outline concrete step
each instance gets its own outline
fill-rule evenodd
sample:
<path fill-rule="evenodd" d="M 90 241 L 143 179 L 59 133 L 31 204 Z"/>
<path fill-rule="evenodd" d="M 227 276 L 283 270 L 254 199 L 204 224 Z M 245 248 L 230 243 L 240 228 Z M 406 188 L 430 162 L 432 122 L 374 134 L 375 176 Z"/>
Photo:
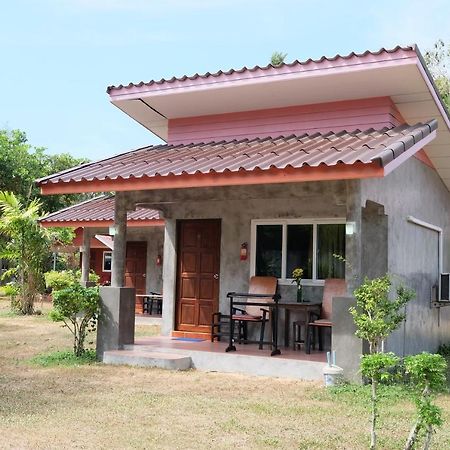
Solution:
<path fill-rule="evenodd" d="M 145 367 L 153 367 L 171 370 L 186 370 L 192 367 L 192 362 L 191 357 L 180 354 L 176 354 L 128 350 L 112 350 L 108 351 L 105 351 L 103 357 L 103 363 L 114 365 L 125 365 Z"/>

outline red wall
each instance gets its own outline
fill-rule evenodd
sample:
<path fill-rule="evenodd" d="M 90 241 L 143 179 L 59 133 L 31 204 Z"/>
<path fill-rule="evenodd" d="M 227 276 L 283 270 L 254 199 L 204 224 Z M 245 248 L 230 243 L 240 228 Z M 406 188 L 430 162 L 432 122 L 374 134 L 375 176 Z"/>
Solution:
<path fill-rule="evenodd" d="M 379 129 L 386 127 L 391 128 L 403 123 L 401 116 L 389 97 L 374 98 L 309 105 L 262 110 L 183 118 L 169 120 L 168 144 L 193 143 L 261 137 L 275 137 L 283 135 L 323 132 L 362 129 L 372 128 Z"/>

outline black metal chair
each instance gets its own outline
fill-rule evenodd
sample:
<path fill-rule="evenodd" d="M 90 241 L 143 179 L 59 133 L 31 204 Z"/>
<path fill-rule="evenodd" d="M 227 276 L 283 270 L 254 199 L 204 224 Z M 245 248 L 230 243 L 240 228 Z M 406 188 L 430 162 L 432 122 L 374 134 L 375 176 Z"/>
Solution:
<path fill-rule="evenodd" d="M 269 310 L 260 306 L 247 305 L 245 309 L 233 307 L 233 321 L 238 323 L 238 343 L 244 343 L 248 342 L 248 323 L 260 323 L 260 328 L 259 349 L 263 348 L 265 325 L 269 320 Z M 258 302 L 269 302 L 273 301 L 273 297 L 276 293 L 277 287 L 277 279 L 274 277 L 267 277 L 255 276 L 250 279 L 248 293 L 249 300 L 252 294 L 259 295 L 267 295 L 267 298 L 258 297 Z M 217 338 L 218 342 L 223 335 L 229 337 L 230 329 L 230 315 L 226 315 L 218 312 L 212 314 L 211 335 L 211 343 Z"/>
<path fill-rule="evenodd" d="M 162 314 L 162 295 L 159 293 L 154 292 L 150 292 L 149 296 L 144 297 L 143 304 L 143 314 L 147 313 L 151 315 L 153 314 L 153 307 L 155 301 L 156 303 L 156 313 L 158 314 Z"/>

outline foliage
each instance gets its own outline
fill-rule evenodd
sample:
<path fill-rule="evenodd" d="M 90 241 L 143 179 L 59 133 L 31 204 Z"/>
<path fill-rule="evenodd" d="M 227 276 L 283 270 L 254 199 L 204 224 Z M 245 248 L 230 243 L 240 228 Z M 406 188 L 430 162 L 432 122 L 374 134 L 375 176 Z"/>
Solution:
<path fill-rule="evenodd" d="M 91 269 L 88 276 L 89 280 L 89 282 L 94 282 L 92 283 L 98 284 L 100 279 L 100 276 L 98 275 Z M 75 272 L 76 279 L 79 280 L 81 279 L 81 270 L 79 269 L 78 268 Z"/>
<path fill-rule="evenodd" d="M 450 344 L 440 344 L 438 348 L 437 353 L 445 358 L 449 358 L 450 356 Z"/>
<path fill-rule="evenodd" d="M 402 286 L 398 286 L 396 290 L 397 297 L 393 300 L 388 299 L 392 283 L 388 275 L 382 277 L 370 280 L 366 278 L 363 284 L 355 290 L 354 294 L 356 298 L 356 308 L 351 306 L 350 311 L 357 328 L 356 336 L 369 342 L 370 353 L 374 353 L 378 351 L 381 344 L 389 334 L 393 332 L 405 318 L 405 315 L 399 311 L 414 297 L 414 292 Z"/>
<path fill-rule="evenodd" d="M 87 195 L 71 195 L 41 196 L 39 189 L 35 184 L 36 179 L 76 166 L 87 161 L 86 159 L 77 159 L 66 153 L 53 155 L 46 154 L 44 148 L 31 147 L 24 132 L 17 130 L 10 131 L 6 130 L 0 130 L 0 166 L 2 170 L 0 181 L 0 191 L 13 191 L 21 202 L 26 202 L 34 197 L 39 199 L 45 211 L 52 212 L 63 208 L 85 199 Z"/>
<path fill-rule="evenodd" d="M 62 321 L 72 334 L 74 339 L 73 347 L 74 355 L 78 357 L 85 352 L 84 345 L 87 333 L 95 330 L 99 308 L 99 294 L 98 287 L 91 287 L 87 288 L 83 287 L 78 284 L 75 284 L 67 288 L 53 292 L 53 304 L 54 308 L 50 314 L 51 319 L 55 321 Z"/>
<path fill-rule="evenodd" d="M 75 274 L 71 271 L 49 271 L 44 274 L 45 279 L 46 287 L 51 289 L 55 291 L 61 290 L 69 287 L 75 284 L 77 281 Z"/>
<path fill-rule="evenodd" d="M 29 361 L 32 363 L 44 367 L 48 367 L 63 366 L 70 367 L 77 366 L 83 364 L 90 364 L 96 362 L 96 355 L 95 350 L 87 349 L 79 356 L 75 356 L 72 351 L 58 351 L 46 354 L 42 354 L 36 356 Z"/>
<path fill-rule="evenodd" d="M 5 239 L 1 244 L 0 257 L 9 261 L 12 267 L 5 272 L 2 277 L 16 277 L 20 289 L 19 304 L 19 311 L 23 314 L 32 314 L 37 296 L 43 287 L 43 272 L 46 260 L 48 256 L 51 242 L 48 232 L 38 224 L 40 204 L 37 200 L 33 200 L 27 205 L 22 204 L 14 194 L 9 192 L 0 192 L 0 210 L 2 217 L 0 224 L 0 233 Z"/>
<path fill-rule="evenodd" d="M 424 438 L 424 448 L 429 448 L 435 427 L 442 426 L 443 422 L 441 409 L 433 403 L 436 394 L 444 389 L 446 385 L 446 377 L 447 363 L 442 355 L 423 352 L 423 353 L 416 355 L 405 357 L 405 367 L 406 373 L 410 376 L 410 380 L 415 394 L 415 401 L 417 413 L 417 419 L 410 432 L 405 448 L 405 450 L 409 450 L 414 448 L 421 436 Z"/>
<path fill-rule="evenodd" d="M 400 360 L 394 353 L 374 353 L 372 354 L 363 355 L 361 359 L 361 363 L 360 367 L 362 375 L 378 383 L 387 383 L 393 380 L 395 376 L 395 367 L 399 364 Z"/>
<path fill-rule="evenodd" d="M 278 66 L 284 63 L 285 58 L 287 57 L 287 53 L 285 53 L 276 51 L 272 53 L 271 58 L 271 65 L 274 66 Z"/>
<path fill-rule="evenodd" d="M 354 294 L 356 298 L 356 308 L 351 306 L 350 311 L 357 329 L 355 333 L 357 337 L 368 341 L 370 354 L 362 356 L 361 363 L 361 373 L 371 380 L 371 397 L 372 411 L 370 448 L 375 450 L 377 443 L 377 435 L 376 430 L 378 415 L 378 408 L 379 398 L 377 394 L 378 384 L 389 380 L 392 376 L 391 370 L 398 362 L 397 357 L 390 353 L 379 353 L 384 341 L 400 324 L 405 318 L 405 314 L 400 312 L 407 302 L 413 298 L 414 292 L 399 285 L 396 290 L 397 297 L 391 301 L 389 297 L 392 283 L 388 275 L 370 280 L 366 278 L 361 286 L 355 290 Z"/>
<path fill-rule="evenodd" d="M 437 40 L 432 49 L 425 52 L 424 58 L 428 68 L 433 78 L 437 88 L 442 98 L 448 109 L 450 109 L 450 82 L 448 66 L 450 61 L 450 44 L 446 44 L 442 39 Z"/>

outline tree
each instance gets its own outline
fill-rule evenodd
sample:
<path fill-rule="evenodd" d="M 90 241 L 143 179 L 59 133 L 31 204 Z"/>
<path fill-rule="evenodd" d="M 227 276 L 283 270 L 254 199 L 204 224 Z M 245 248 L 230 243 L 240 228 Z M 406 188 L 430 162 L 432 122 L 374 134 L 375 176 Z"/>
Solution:
<path fill-rule="evenodd" d="M 39 189 L 35 184 L 36 179 L 65 170 L 86 162 L 88 160 L 76 158 L 66 153 L 54 155 L 46 154 L 43 147 L 33 147 L 29 144 L 25 133 L 19 130 L 0 130 L 0 166 L 2 170 L 0 181 L 0 191 L 7 191 L 14 192 L 19 201 L 26 202 L 33 198 L 40 199 L 43 211 L 52 212 L 71 205 L 85 199 L 86 195 L 69 195 L 41 196 Z"/>
<path fill-rule="evenodd" d="M 12 267 L 4 273 L 5 277 L 16 277 L 19 290 L 17 309 L 23 314 L 32 314 L 34 310 L 34 303 L 37 296 L 43 287 L 43 274 L 45 270 L 45 263 L 50 251 L 51 239 L 47 230 L 41 227 L 38 222 L 41 203 L 35 199 L 26 205 L 22 204 L 12 192 L 0 192 L 0 212 L 2 216 L 0 223 L 0 234 L 6 239 L 0 243 L 0 257 L 10 262 Z"/>
<path fill-rule="evenodd" d="M 60 290 L 53 291 L 53 304 L 54 308 L 49 315 L 55 321 L 60 321 L 64 322 L 64 326 L 68 328 L 72 334 L 74 339 L 73 344 L 74 355 L 78 357 L 83 355 L 85 351 L 84 345 L 86 337 L 89 331 L 94 331 L 99 310 L 99 294 L 98 287 L 83 287 L 76 282 Z"/>
<path fill-rule="evenodd" d="M 441 38 L 434 45 L 432 49 L 425 51 L 424 58 L 428 68 L 433 78 L 437 88 L 446 106 L 450 111 L 450 80 L 449 75 L 450 53 L 450 44 L 446 44 Z"/>
<path fill-rule="evenodd" d="M 276 51 L 271 55 L 271 65 L 274 66 L 278 66 L 284 63 L 284 61 L 287 55 L 287 53 L 284 53 Z"/>
<path fill-rule="evenodd" d="M 417 412 L 417 419 L 411 430 L 404 450 L 412 450 L 418 442 L 421 433 L 424 438 L 424 443 L 423 450 L 430 449 L 431 439 L 434 431 L 434 427 L 441 426 L 443 422 L 441 409 L 432 402 L 437 393 L 443 390 L 446 386 L 446 376 L 447 364 L 444 357 L 438 354 L 431 354 L 424 352 L 420 354 L 406 357 L 404 361 L 406 373 L 410 376 L 410 380 L 413 387 Z"/>
<path fill-rule="evenodd" d="M 356 307 L 351 307 L 350 311 L 356 326 L 356 336 L 369 342 L 369 355 L 363 355 L 361 362 L 361 373 L 371 380 L 371 401 L 372 413 L 370 450 L 376 449 L 377 437 L 376 430 L 378 415 L 378 398 L 377 391 L 379 382 L 388 380 L 390 371 L 397 362 L 397 358 L 391 353 L 386 354 L 382 353 L 384 340 L 396 329 L 405 318 L 405 314 L 400 311 L 413 297 L 414 293 L 402 286 L 397 287 L 396 291 L 397 297 L 391 301 L 389 297 L 392 283 L 388 275 L 371 280 L 366 278 L 363 284 L 355 290 L 354 294 L 356 298 Z"/>

